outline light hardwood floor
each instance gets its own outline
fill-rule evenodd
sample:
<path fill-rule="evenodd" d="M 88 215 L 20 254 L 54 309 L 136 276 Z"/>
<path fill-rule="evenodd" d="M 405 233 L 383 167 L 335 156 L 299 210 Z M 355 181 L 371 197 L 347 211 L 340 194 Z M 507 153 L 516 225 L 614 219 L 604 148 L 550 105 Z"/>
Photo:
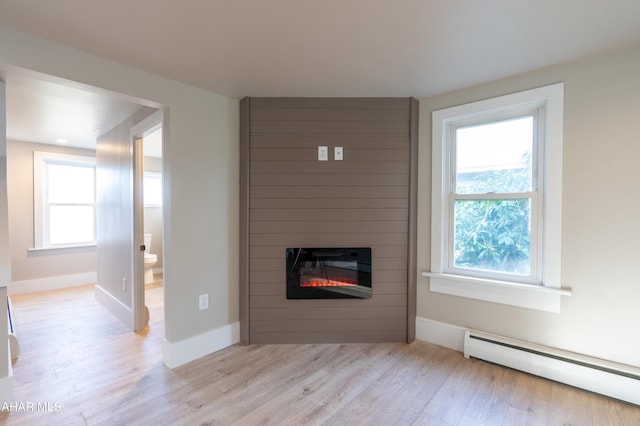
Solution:
<path fill-rule="evenodd" d="M 94 301 L 92 285 L 78 288 L 12 297 L 21 347 L 21 356 L 14 364 L 15 397 L 25 410 L 0 413 L 0 424 L 17 425 L 247 425 L 262 424 L 285 425 L 314 424 L 341 425 L 414 425 L 640 425 L 640 407 L 618 401 L 480 361 L 466 359 L 457 352 L 423 342 L 375 344 L 274 345 L 233 346 L 173 370 L 164 367 L 161 360 L 163 331 L 162 308 L 162 286 L 151 286 L 146 293 L 151 318 L 150 325 L 143 333 L 131 333 Z M 37 411 L 38 404 L 48 404 L 51 411 Z"/>

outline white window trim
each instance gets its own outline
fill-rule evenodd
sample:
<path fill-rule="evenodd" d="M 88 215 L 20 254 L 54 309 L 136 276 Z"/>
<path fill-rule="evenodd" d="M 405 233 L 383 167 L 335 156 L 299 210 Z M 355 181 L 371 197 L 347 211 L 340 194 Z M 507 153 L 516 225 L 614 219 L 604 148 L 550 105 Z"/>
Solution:
<path fill-rule="evenodd" d="M 562 82 L 552 85 L 440 110 L 432 112 L 432 186 L 431 271 L 421 273 L 430 279 L 430 291 L 480 300 L 552 312 L 560 312 L 561 296 L 572 295 L 570 290 L 561 288 L 561 232 L 562 210 L 562 175 L 564 86 Z M 448 197 L 444 171 L 448 171 L 447 138 L 449 124 L 482 113 L 500 114 L 520 107 L 543 108 L 546 135 L 542 151 L 544 168 L 544 187 L 541 191 L 544 205 L 541 232 L 541 261 L 543 266 L 541 272 L 541 285 L 490 278 L 464 276 L 447 273 L 447 257 L 445 253 L 449 231 L 443 207 Z"/>
<path fill-rule="evenodd" d="M 34 247 L 28 251 L 37 251 L 88 247 L 92 247 L 96 246 L 96 241 L 91 242 L 74 244 L 58 244 L 52 245 L 47 242 L 45 235 L 47 227 L 45 215 L 44 180 L 46 162 L 51 161 L 66 162 L 75 164 L 80 163 L 95 166 L 95 157 L 40 151 L 33 151 L 33 174 L 34 182 L 33 186 L 34 194 Z M 94 228 L 94 238 L 96 234 Z"/>

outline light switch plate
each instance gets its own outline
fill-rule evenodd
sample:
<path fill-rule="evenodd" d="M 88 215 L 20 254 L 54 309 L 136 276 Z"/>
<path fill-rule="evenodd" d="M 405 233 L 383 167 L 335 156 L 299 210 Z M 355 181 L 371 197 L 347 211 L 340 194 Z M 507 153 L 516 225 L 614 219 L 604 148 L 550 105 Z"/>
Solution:
<path fill-rule="evenodd" d="M 199 296 L 199 310 L 204 310 L 209 308 L 209 295 L 207 294 L 203 294 Z"/>
<path fill-rule="evenodd" d="M 328 146 L 318 146 L 318 161 L 328 161 Z"/>
<path fill-rule="evenodd" d="M 343 160 L 343 147 L 335 147 L 334 150 L 334 160 L 338 161 Z"/>

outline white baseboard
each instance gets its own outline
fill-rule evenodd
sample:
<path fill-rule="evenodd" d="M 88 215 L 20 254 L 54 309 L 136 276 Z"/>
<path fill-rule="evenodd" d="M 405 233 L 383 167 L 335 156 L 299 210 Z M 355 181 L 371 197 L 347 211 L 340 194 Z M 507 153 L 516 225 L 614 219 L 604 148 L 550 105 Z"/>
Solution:
<path fill-rule="evenodd" d="M 555 349 L 480 332 L 416 316 L 416 339 L 446 347 L 464 353 L 466 357 L 471 356 L 543 377 L 636 404 L 640 404 L 640 385 L 636 377 L 640 377 L 640 369 L 565 351 Z M 493 340 L 507 342 L 507 346 L 500 346 L 481 339 L 471 346 L 467 335 L 467 345 L 465 349 L 465 336 L 469 333 L 484 336 L 492 336 Z M 611 374 L 606 370 L 619 371 L 624 374 Z M 530 352 L 517 349 L 520 347 L 528 348 Z M 570 363 L 562 359 L 575 360 Z"/>
<path fill-rule="evenodd" d="M 457 326 L 420 317 L 416 317 L 416 339 L 422 340 L 431 343 L 452 349 L 460 352 L 464 352 L 464 340 L 467 329 Z"/>
<path fill-rule="evenodd" d="M 176 342 L 170 342 L 165 339 L 163 345 L 163 359 L 164 363 L 168 368 L 172 369 L 204 356 L 215 352 L 237 343 L 240 341 L 240 324 L 237 322 Z"/>
<path fill-rule="evenodd" d="M 29 280 L 15 281 L 8 286 L 8 295 L 13 295 L 24 294 L 65 288 L 92 283 L 96 283 L 97 279 L 97 272 L 88 272 L 86 273 L 82 273 L 69 275 L 49 277 Z"/>
<path fill-rule="evenodd" d="M 95 300 L 102 305 L 125 324 L 129 329 L 134 330 L 132 309 L 124 304 L 100 286 L 96 284 L 95 289 Z"/>
<path fill-rule="evenodd" d="M 501 336 L 475 331 L 466 332 L 464 354 L 466 358 L 476 358 L 576 387 L 605 395 L 634 404 L 640 404 L 640 368 L 541 345 Z"/>

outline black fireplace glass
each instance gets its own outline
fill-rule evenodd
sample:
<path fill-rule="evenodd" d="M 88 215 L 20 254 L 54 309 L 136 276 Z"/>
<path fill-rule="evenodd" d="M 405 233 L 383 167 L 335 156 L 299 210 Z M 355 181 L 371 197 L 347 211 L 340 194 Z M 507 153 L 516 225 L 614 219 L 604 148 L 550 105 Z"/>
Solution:
<path fill-rule="evenodd" d="M 366 299 L 372 297 L 371 262 L 371 248 L 286 248 L 287 299 L 322 299 L 353 298 Z"/>

